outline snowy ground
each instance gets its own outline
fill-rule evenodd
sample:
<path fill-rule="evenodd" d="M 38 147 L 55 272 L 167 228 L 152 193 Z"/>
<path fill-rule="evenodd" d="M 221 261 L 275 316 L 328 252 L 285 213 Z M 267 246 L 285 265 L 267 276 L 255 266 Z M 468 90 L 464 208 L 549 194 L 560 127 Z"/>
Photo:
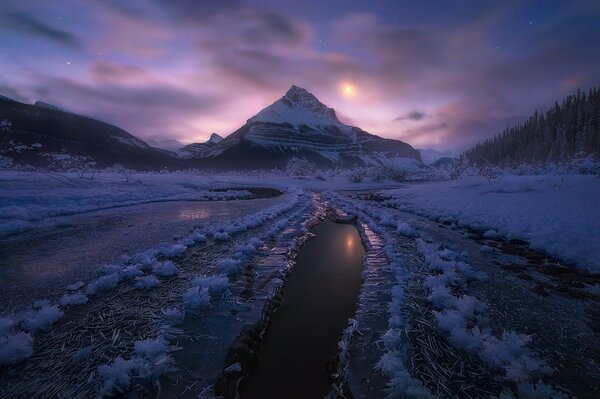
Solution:
<path fill-rule="evenodd" d="M 600 272 L 600 180 L 600 176 L 584 176 L 572 175 L 561 178 L 557 176 L 501 176 L 490 185 L 480 177 L 469 177 L 454 181 L 416 184 L 397 190 L 382 191 L 384 195 L 392 197 L 389 202 L 399 209 L 407 210 L 484 230 L 490 236 L 501 234 L 526 241 L 535 248 L 540 249 L 588 270 Z"/>
<path fill-rule="evenodd" d="M 542 398 L 598 398 L 600 327 L 600 277 L 584 270 L 598 270 L 600 179 L 592 176 L 544 177 L 500 177 L 491 185 L 479 176 L 444 182 L 399 184 L 392 182 L 351 184 L 342 178 L 301 178 L 256 176 L 134 175 L 128 183 L 119 175 L 99 175 L 91 181 L 36 174 L 1 172 L 0 220 L 24 231 L 0 237 L 2 299 L 4 303 L 0 317 L 0 397 L 70 396 L 157 395 L 158 384 L 165 396 L 212 397 L 227 381 L 232 387 L 247 373 L 253 362 L 243 354 L 256 349 L 293 268 L 295 255 L 309 235 L 308 229 L 324 217 L 326 208 L 344 220 L 353 215 L 367 251 L 363 266 L 363 284 L 355 316 L 344 333 L 340 332 L 338 376 L 332 383 L 332 397 L 340 397 L 349 386 L 355 397 Z M 272 199 L 234 199 L 252 187 L 280 187 L 286 194 Z M 212 194 L 214 188 L 227 188 L 231 191 Z"/>

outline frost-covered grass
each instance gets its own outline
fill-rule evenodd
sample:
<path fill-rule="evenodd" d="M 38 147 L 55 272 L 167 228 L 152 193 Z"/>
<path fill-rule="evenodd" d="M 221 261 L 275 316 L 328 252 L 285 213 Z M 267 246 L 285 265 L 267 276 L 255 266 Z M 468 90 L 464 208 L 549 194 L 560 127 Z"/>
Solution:
<path fill-rule="evenodd" d="M 37 309 L 33 309 L 26 312 L 22 317 L 21 325 L 27 330 L 33 332 L 40 330 L 44 330 L 48 328 L 57 321 L 62 318 L 64 314 L 57 305 L 45 305 Z"/>
<path fill-rule="evenodd" d="M 156 382 L 163 375 L 176 370 L 173 359 L 170 353 L 176 348 L 171 347 L 161 336 L 160 338 L 139 340 L 134 343 L 134 354 L 132 358 L 128 359 L 118 356 L 110 363 L 98 366 L 98 373 L 102 382 L 102 386 L 100 392 L 101 396 L 112 396 L 116 394 L 123 394 L 128 390 L 131 384 L 131 377 L 134 376 L 142 379 L 149 383 Z"/>
<path fill-rule="evenodd" d="M 555 176 L 501 176 L 491 185 L 480 177 L 467 177 L 457 180 L 420 184 L 412 184 L 402 189 L 385 191 L 385 194 L 394 197 L 386 203 L 425 215 L 431 215 L 483 230 L 490 237 L 501 234 L 527 241 L 535 248 L 541 249 L 591 271 L 600 271 L 600 225 L 598 221 L 600 217 L 600 178 L 596 176 L 586 176 L 570 175 L 562 178 Z"/>
<path fill-rule="evenodd" d="M 152 268 L 152 272 L 156 275 L 160 277 L 171 277 L 179 273 L 178 269 L 172 261 L 167 261 L 162 263 L 158 262 L 154 264 Z"/>
<path fill-rule="evenodd" d="M 523 382 L 548 371 L 543 362 L 534 358 L 527 347 L 530 337 L 524 334 L 505 330 L 498 336 L 494 335 L 485 314 L 487 304 L 472 296 L 460 292 L 467 289 L 469 281 L 486 279 L 486 275 L 476 272 L 462 259 L 462 255 L 447 248 L 418 239 L 417 246 L 434 275 L 427 277 L 425 284 L 431 291 L 428 300 L 438 309 L 433 312 L 439 330 L 446 334 L 450 343 L 456 347 L 476 355 L 492 369 L 501 371 L 506 379 L 517 382 Z"/>

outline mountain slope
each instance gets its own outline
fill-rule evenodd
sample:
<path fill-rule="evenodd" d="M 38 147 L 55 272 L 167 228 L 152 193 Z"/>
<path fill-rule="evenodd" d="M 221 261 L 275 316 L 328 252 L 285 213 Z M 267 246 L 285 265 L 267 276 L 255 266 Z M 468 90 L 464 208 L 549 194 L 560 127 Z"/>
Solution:
<path fill-rule="evenodd" d="M 240 168 L 251 167 L 255 168 L 282 167 L 292 157 L 305 157 L 321 166 L 346 166 L 376 163 L 381 156 L 390 157 L 407 157 L 420 160 L 420 154 L 409 145 L 398 140 L 386 139 L 368 133 L 356 127 L 346 125 L 339 121 L 333 109 L 326 106 L 310 93 L 304 89 L 292 86 L 284 96 L 248 120 L 245 125 L 215 145 L 197 154 L 197 158 L 203 158 L 206 166 Z"/>
<path fill-rule="evenodd" d="M 176 151 L 177 156 L 184 159 L 193 158 L 204 157 L 208 155 L 213 147 L 224 139 L 216 133 L 212 133 L 210 137 L 206 142 L 202 143 L 195 143 L 184 146 Z"/>
<path fill-rule="evenodd" d="M 28 164 L 36 166 L 47 166 L 56 154 L 90 157 L 94 159 L 99 168 L 119 163 L 127 167 L 146 169 L 156 169 L 173 164 L 173 158 L 166 152 L 152 147 L 136 137 L 117 127 L 92 119 L 61 110 L 53 106 L 25 104 L 0 98 L 0 155 L 12 158 L 17 163 Z"/>

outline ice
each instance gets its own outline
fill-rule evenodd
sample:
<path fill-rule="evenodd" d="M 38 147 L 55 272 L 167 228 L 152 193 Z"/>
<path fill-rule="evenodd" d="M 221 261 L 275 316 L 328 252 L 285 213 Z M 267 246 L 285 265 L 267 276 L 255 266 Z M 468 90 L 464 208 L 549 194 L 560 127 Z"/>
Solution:
<path fill-rule="evenodd" d="M 160 277 L 171 277 L 180 272 L 172 261 L 167 261 L 163 263 L 158 262 L 154 264 L 152 268 L 152 272 L 156 275 Z"/>

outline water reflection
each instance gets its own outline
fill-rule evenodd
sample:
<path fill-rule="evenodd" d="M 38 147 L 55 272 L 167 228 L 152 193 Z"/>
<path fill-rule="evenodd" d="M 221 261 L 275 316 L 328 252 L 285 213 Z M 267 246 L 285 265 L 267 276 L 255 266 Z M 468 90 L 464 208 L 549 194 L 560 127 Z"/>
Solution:
<path fill-rule="evenodd" d="M 179 220 L 188 220 L 205 219 L 211 216 L 211 213 L 209 209 L 205 208 L 189 207 L 191 208 L 186 208 L 182 209 L 179 215 Z"/>

